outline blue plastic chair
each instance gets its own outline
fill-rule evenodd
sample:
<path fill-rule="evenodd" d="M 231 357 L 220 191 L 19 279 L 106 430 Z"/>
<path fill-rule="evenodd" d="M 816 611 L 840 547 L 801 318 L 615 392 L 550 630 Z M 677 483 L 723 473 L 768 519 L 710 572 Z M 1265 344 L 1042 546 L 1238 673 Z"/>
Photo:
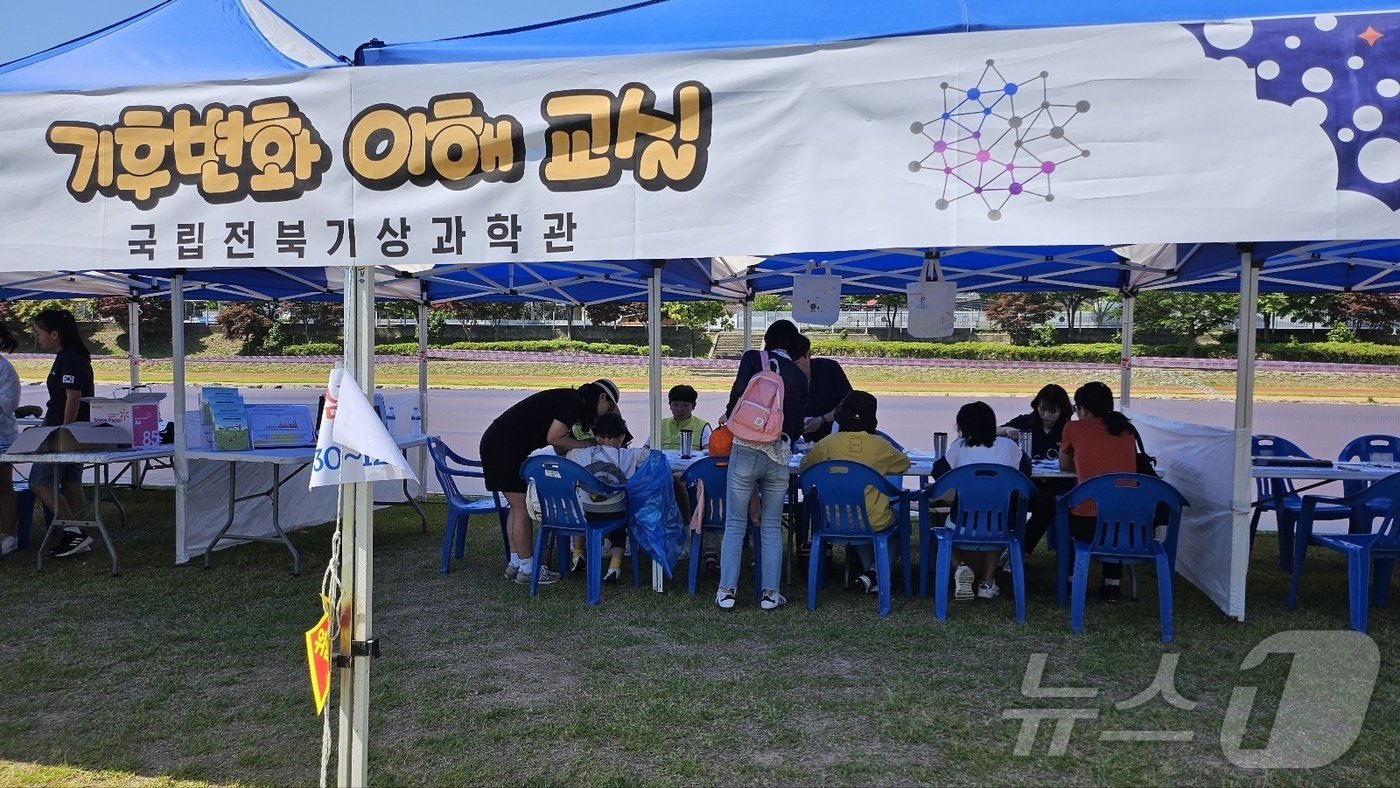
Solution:
<path fill-rule="evenodd" d="M 1377 462 L 1394 463 L 1400 460 L 1400 437 L 1380 434 L 1362 435 L 1349 442 L 1339 453 L 1338 460 L 1344 462 Z M 1362 515 L 1365 519 L 1353 518 L 1351 533 L 1369 533 L 1371 529 L 1371 520 L 1382 515 L 1383 510 L 1387 510 L 1389 501 L 1383 497 L 1369 503 L 1369 516 Z M 1351 496 L 1368 487 L 1370 483 L 1363 481 L 1343 481 L 1343 496 Z"/>
<path fill-rule="evenodd" d="M 878 435 L 886 440 L 899 451 L 903 452 L 905 449 L 901 444 L 885 432 L 875 429 L 874 434 Z"/>
<path fill-rule="evenodd" d="M 926 491 L 926 495 L 936 498 L 955 491 L 956 497 L 945 527 L 935 527 L 930 520 L 922 524 L 920 543 L 920 593 L 925 596 L 933 543 L 937 544 L 935 600 L 935 615 L 938 620 L 946 620 L 953 548 L 984 552 L 1005 550 L 1009 553 L 1017 622 L 1024 624 L 1026 615 L 1023 560 L 1021 536 L 1035 485 L 1019 469 L 999 464 L 979 463 L 959 467 L 942 476 Z"/>
<path fill-rule="evenodd" d="M 530 596 L 536 596 L 546 534 L 553 534 L 560 546 L 561 564 L 571 535 L 583 536 L 586 558 L 587 604 L 596 605 L 601 601 L 602 541 L 604 536 L 626 528 L 628 519 L 625 513 L 615 517 L 591 519 L 586 517 L 578 498 L 578 490 L 595 495 L 608 496 L 627 491 L 625 487 L 610 485 L 598 479 L 581 466 L 565 457 L 539 455 L 528 458 L 522 465 L 520 473 L 523 479 L 534 484 L 540 507 L 540 523 L 534 546 L 535 563 L 530 586 Z M 639 550 L 632 549 L 633 586 L 640 586 Z"/>
<path fill-rule="evenodd" d="M 1266 511 L 1274 511 L 1278 528 L 1278 543 L 1280 567 L 1286 573 L 1291 573 L 1294 555 L 1294 535 L 1298 513 L 1301 507 L 1301 499 L 1291 479 L 1261 479 L 1255 479 L 1257 500 L 1250 525 L 1250 539 L 1252 548 L 1261 516 Z M 1309 454 L 1287 439 L 1271 435 L 1253 435 L 1251 442 L 1252 447 L 1251 454 L 1255 457 L 1293 457 L 1310 458 Z M 1346 507 L 1341 507 L 1330 504 L 1319 504 L 1316 519 L 1332 520 L 1349 518 L 1352 512 Z"/>
<path fill-rule="evenodd" d="M 1348 560 L 1348 580 L 1350 625 L 1353 630 L 1367 633 L 1369 605 L 1384 606 L 1388 601 L 1390 583 L 1395 561 L 1400 555 L 1400 472 L 1386 477 L 1355 493 L 1338 498 L 1304 495 L 1298 522 L 1297 544 L 1288 599 L 1288 608 L 1296 607 L 1299 584 L 1308 545 L 1317 545 L 1344 553 Z M 1381 527 L 1375 533 L 1313 534 L 1316 508 L 1325 503 L 1347 506 L 1356 511 L 1367 510 L 1382 518 Z M 1372 584 L 1372 562 L 1376 562 Z"/>
<path fill-rule="evenodd" d="M 682 473 L 682 481 L 687 492 L 689 510 L 684 513 L 685 523 L 688 528 L 697 503 L 702 504 L 702 532 L 690 534 L 688 577 L 688 593 L 693 596 L 697 591 L 699 571 L 701 565 L 704 533 L 723 533 L 725 529 L 728 456 L 700 458 Z M 759 561 L 760 542 L 755 535 L 755 528 L 749 528 L 755 553 L 755 562 Z M 698 501 L 697 483 L 704 480 L 704 501 Z M 761 597 L 761 590 L 756 590 Z"/>
<path fill-rule="evenodd" d="M 889 544 L 893 541 L 903 567 L 905 595 L 912 595 L 909 503 L 913 496 L 895 485 L 877 471 L 861 463 L 850 461 L 828 460 L 813 465 L 800 473 L 798 485 L 804 492 L 804 511 L 811 526 L 812 548 L 808 571 L 808 610 L 815 610 L 818 591 L 823 584 L 825 574 L 820 571 L 824 543 L 851 545 L 867 542 L 872 545 L 878 578 L 879 615 L 886 616 L 890 611 L 890 578 L 892 567 Z M 872 488 L 892 501 L 892 523 L 878 532 L 871 527 L 866 508 L 866 488 Z"/>
<path fill-rule="evenodd" d="M 1182 507 L 1190 505 L 1175 488 L 1161 479 L 1138 474 L 1112 473 L 1088 479 L 1057 500 L 1057 525 L 1059 549 L 1057 553 L 1057 603 L 1063 605 L 1066 594 L 1066 565 L 1071 543 L 1074 551 L 1074 578 L 1071 605 L 1071 630 L 1080 634 L 1084 627 L 1084 610 L 1090 560 L 1131 565 L 1145 563 L 1155 563 L 1159 594 L 1159 610 L 1163 643 L 1172 641 L 1173 581 Z M 1092 541 L 1071 540 L 1069 530 L 1070 509 L 1090 500 L 1095 501 L 1097 526 Z M 1167 514 L 1165 538 L 1159 540 L 1156 536 L 1158 509 L 1165 507 Z"/>
<path fill-rule="evenodd" d="M 461 492 L 456 483 L 457 479 L 484 478 L 480 462 L 462 457 L 451 450 L 438 437 L 432 436 L 427 439 L 428 449 L 433 461 L 435 473 L 445 496 L 448 508 L 445 526 L 440 569 L 440 573 L 449 573 L 454 546 L 456 558 L 463 558 L 470 516 L 496 513 L 499 520 L 505 556 L 509 556 L 510 551 L 507 529 L 507 518 L 509 506 L 498 493 L 492 492 L 491 497 L 471 498 Z"/>

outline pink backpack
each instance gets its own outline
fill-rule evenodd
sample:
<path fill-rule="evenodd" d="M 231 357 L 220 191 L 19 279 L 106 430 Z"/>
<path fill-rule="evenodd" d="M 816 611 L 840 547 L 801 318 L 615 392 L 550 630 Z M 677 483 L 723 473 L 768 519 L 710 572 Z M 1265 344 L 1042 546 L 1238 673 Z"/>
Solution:
<path fill-rule="evenodd" d="M 760 355 L 762 368 L 751 377 L 734 407 L 727 425 L 735 437 L 758 443 L 770 443 L 778 440 L 783 432 L 784 410 L 784 383 L 778 371 L 778 362 L 762 351 Z"/>

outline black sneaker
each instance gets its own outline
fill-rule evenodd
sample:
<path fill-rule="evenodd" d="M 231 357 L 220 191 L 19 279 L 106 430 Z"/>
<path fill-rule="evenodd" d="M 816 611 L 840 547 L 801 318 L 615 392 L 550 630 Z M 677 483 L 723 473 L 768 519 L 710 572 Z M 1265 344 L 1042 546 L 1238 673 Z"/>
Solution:
<path fill-rule="evenodd" d="M 1121 584 L 1110 585 L 1106 583 L 1100 587 L 1099 594 L 1101 599 L 1106 603 L 1115 604 L 1121 601 L 1122 589 Z"/>
<path fill-rule="evenodd" d="M 64 529 L 60 539 L 51 552 L 51 556 L 55 558 L 65 558 L 85 553 L 90 551 L 93 540 L 80 529 Z"/>
<path fill-rule="evenodd" d="M 707 576 L 717 575 L 719 571 L 719 559 L 717 554 L 712 552 L 704 553 L 703 560 L 703 569 Z"/>

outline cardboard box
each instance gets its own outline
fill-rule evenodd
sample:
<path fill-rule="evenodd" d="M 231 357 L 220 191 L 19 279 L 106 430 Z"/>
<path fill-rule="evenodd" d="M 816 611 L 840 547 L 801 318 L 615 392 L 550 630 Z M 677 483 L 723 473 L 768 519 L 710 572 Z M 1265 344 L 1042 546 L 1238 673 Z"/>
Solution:
<path fill-rule="evenodd" d="M 105 423 L 124 428 L 131 434 L 131 445 L 138 447 L 160 446 L 161 438 L 159 428 L 159 402 L 165 398 L 165 393 L 149 392 L 134 392 L 120 398 L 90 397 L 83 398 L 90 406 L 90 421 L 95 424 Z"/>
<path fill-rule="evenodd" d="M 111 424 L 92 424 L 85 421 L 62 426 L 34 427 L 20 433 L 7 451 L 11 453 L 55 453 L 110 450 L 131 444 L 131 432 L 122 427 Z"/>

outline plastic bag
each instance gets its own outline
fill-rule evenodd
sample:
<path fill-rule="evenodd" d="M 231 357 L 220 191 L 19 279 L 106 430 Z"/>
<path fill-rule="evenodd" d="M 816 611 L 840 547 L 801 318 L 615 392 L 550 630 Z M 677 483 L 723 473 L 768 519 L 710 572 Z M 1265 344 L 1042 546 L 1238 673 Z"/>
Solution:
<path fill-rule="evenodd" d="M 627 482 L 627 509 L 635 545 L 660 564 L 667 578 L 671 578 L 673 569 L 680 556 L 685 536 L 684 529 L 674 492 L 672 473 L 664 453 L 653 449 Z"/>

